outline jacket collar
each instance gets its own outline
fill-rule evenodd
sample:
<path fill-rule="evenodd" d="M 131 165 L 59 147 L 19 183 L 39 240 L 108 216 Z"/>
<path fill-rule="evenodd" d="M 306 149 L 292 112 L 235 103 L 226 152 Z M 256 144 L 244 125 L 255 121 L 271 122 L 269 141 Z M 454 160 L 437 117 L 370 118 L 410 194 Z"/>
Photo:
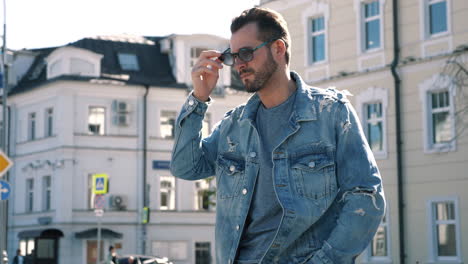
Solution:
<path fill-rule="evenodd" d="M 297 93 L 294 104 L 294 108 L 293 112 L 291 116 L 291 121 L 295 122 L 295 123 L 299 121 L 316 120 L 317 118 L 316 104 L 313 103 L 314 100 L 313 95 L 317 93 L 312 90 L 302 79 L 295 71 L 291 71 L 291 77 L 296 83 L 297 89 Z M 240 122 L 247 120 L 254 122 L 259 105 L 260 107 L 261 100 L 256 92 L 254 95 L 250 97 L 242 111 L 239 118 Z"/>

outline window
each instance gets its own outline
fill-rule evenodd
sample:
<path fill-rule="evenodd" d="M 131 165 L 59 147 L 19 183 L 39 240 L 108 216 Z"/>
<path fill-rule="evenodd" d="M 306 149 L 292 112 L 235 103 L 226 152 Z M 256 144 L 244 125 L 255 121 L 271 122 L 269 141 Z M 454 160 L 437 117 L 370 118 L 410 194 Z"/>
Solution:
<path fill-rule="evenodd" d="M 27 179 L 26 182 L 26 212 L 33 212 L 34 208 L 34 179 Z"/>
<path fill-rule="evenodd" d="M 93 76 L 95 73 L 95 65 L 92 63 L 88 61 L 82 59 L 76 58 L 71 58 L 70 61 L 70 73 L 74 75 L 89 76 Z"/>
<path fill-rule="evenodd" d="M 365 107 L 367 115 L 365 122 L 366 122 L 365 130 L 368 142 L 373 152 L 383 151 L 383 125 L 382 106 L 382 102 L 380 102 L 365 104 Z"/>
<path fill-rule="evenodd" d="M 202 123 L 202 138 L 204 138 L 210 135 L 211 131 L 211 115 L 210 113 L 206 113 Z"/>
<path fill-rule="evenodd" d="M 153 255 L 156 255 L 166 257 L 173 261 L 180 261 L 187 260 L 188 254 L 188 243 L 185 241 L 152 241 L 152 251 Z"/>
<path fill-rule="evenodd" d="M 32 253 L 35 248 L 35 243 L 34 238 L 30 238 L 26 239 L 21 239 L 19 245 L 19 249 L 20 249 L 22 254 L 25 255 L 29 255 Z"/>
<path fill-rule="evenodd" d="M 192 47 L 191 49 L 190 56 L 191 54 L 190 63 L 190 67 L 193 67 L 198 59 L 202 51 L 208 50 L 208 48 L 198 47 Z"/>
<path fill-rule="evenodd" d="M 175 130 L 174 132 L 175 127 L 176 113 L 175 111 L 163 111 L 161 112 L 160 121 L 160 129 L 161 137 L 165 139 L 173 139 L 175 135 Z"/>
<path fill-rule="evenodd" d="M 171 176 L 161 176 L 160 179 L 160 210 L 175 210 L 175 177 Z"/>
<path fill-rule="evenodd" d="M 426 16 L 426 30 L 428 37 L 442 33 L 448 32 L 448 21 L 447 4 L 447 0 L 426 0 L 426 12 L 425 10 Z"/>
<path fill-rule="evenodd" d="M 430 255 L 431 261 L 461 261 L 460 250 L 460 237 L 458 209 L 458 199 L 454 198 L 450 198 L 446 199 L 438 199 L 430 201 L 428 210 L 429 212 L 430 226 Z"/>
<path fill-rule="evenodd" d="M 431 131 L 432 137 L 432 144 L 446 143 L 450 141 L 452 136 L 451 133 L 450 107 L 450 102 L 449 93 L 446 89 L 445 91 L 431 92 L 429 96 L 431 97 L 431 115 L 432 127 Z"/>
<path fill-rule="evenodd" d="M 137 57 L 135 54 L 125 53 L 118 53 L 118 59 L 122 70 L 133 71 L 139 71 L 139 65 Z"/>
<path fill-rule="evenodd" d="M 89 107 L 88 124 L 88 133 L 94 135 L 104 135 L 105 131 L 105 108 L 103 107 L 97 107 L 91 106 L 93 107 Z"/>
<path fill-rule="evenodd" d="M 211 246 L 210 242 L 196 242 L 195 245 L 195 264 L 211 264 Z"/>
<path fill-rule="evenodd" d="M 93 174 L 91 173 L 89 174 L 88 175 L 88 179 L 87 194 L 88 192 L 87 199 L 87 208 L 90 209 L 94 209 L 95 195 L 93 191 Z"/>
<path fill-rule="evenodd" d="M 387 89 L 372 87 L 357 95 L 356 106 L 357 104 L 356 110 L 361 120 L 363 129 L 364 131 L 370 147 L 377 159 L 387 159 L 387 142 L 386 119 L 387 121 L 386 111 L 388 103 L 388 94 Z"/>
<path fill-rule="evenodd" d="M 419 86 L 423 104 L 423 110 L 424 148 L 426 153 L 446 151 L 454 151 L 456 143 L 455 136 L 455 124 L 454 95 L 455 90 L 454 85 L 449 76 L 437 74 L 432 77 L 432 78 L 422 82 Z"/>
<path fill-rule="evenodd" d="M 36 139 L 36 113 L 30 113 L 28 116 L 28 140 L 32 140 Z"/>
<path fill-rule="evenodd" d="M 311 65 L 318 62 L 325 60 L 325 35 L 326 37 L 325 28 L 325 21 L 324 16 L 315 18 L 311 18 L 309 24 L 309 30 L 310 34 L 309 39 L 309 64 Z"/>
<path fill-rule="evenodd" d="M 127 126 L 129 125 L 130 111 L 130 105 L 127 101 L 122 101 L 114 100 L 112 104 L 112 106 L 113 112 L 112 110 L 113 118 L 113 124 L 117 126 Z"/>
<path fill-rule="evenodd" d="M 52 193 L 51 182 L 51 176 L 44 176 L 43 179 L 43 200 L 42 198 L 43 206 L 43 210 L 46 211 L 50 210 L 51 208 L 51 197 Z"/>
<path fill-rule="evenodd" d="M 215 193 L 214 188 L 211 188 L 211 183 L 213 178 L 209 178 L 205 179 L 199 180 L 195 182 L 195 197 L 194 202 L 195 202 L 194 206 L 195 210 L 209 210 L 213 208 L 213 204 L 212 197 Z"/>
<path fill-rule="evenodd" d="M 381 30 L 381 16 L 380 12 L 379 1 L 375 0 L 375 1 L 366 2 L 362 3 L 362 25 L 363 39 L 364 43 L 363 48 L 365 50 L 369 50 L 373 49 L 380 48 L 381 44 L 380 40 Z"/>
<path fill-rule="evenodd" d="M 49 137 L 53 136 L 53 127 L 54 123 L 53 116 L 53 108 L 49 108 L 45 110 L 45 137 Z"/>

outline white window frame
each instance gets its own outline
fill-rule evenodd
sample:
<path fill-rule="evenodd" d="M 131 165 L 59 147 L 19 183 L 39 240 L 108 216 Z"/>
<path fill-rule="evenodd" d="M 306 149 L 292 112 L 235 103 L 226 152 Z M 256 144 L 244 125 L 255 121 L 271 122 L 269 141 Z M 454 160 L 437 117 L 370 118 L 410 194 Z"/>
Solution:
<path fill-rule="evenodd" d="M 192 46 L 194 47 L 190 47 L 190 67 L 193 67 L 196 63 L 202 51 L 210 50 L 210 48 L 198 46 Z"/>
<path fill-rule="evenodd" d="M 160 112 L 160 117 L 159 128 L 160 138 L 165 139 L 171 140 L 174 139 L 175 135 L 175 128 L 177 117 L 177 111 L 169 110 L 163 110 L 161 111 Z M 164 124 L 162 123 L 164 118 L 170 118 L 173 117 L 174 121 L 172 132 L 173 134 L 168 136 L 168 135 L 163 134 L 162 127 L 164 125 L 168 126 L 170 124 Z"/>
<path fill-rule="evenodd" d="M 42 210 L 45 211 L 50 211 L 52 208 L 52 176 L 50 175 L 45 175 L 47 176 L 43 176 L 42 181 L 43 196 L 42 199 Z M 48 183 L 47 181 L 48 178 Z"/>
<path fill-rule="evenodd" d="M 204 191 L 214 190 L 214 182 L 213 180 L 209 181 L 206 179 L 202 179 L 194 182 L 194 209 L 198 211 L 212 211 L 215 209 L 215 205 L 211 205 L 211 199 L 214 197 L 209 197 L 210 199 L 209 204 L 207 209 L 203 208 L 203 198 L 205 198 L 199 194 Z"/>
<path fill-rule="evenodd" d="M 366 39 L 365 28 L 365 22 L 366 22 L 364 10 L 364 4 L 367 4 L 376 0 L 354 0 L 354 9 L 358 20 L 357 27 L 357 47 L 358 51 L 357 52 L 359 55 L 372 53 L 384 50 L 385 46 L 385 35 L 384 26 L 385 22 L 384 17 L 385 11 L 384 6 L 385 8 L 385 0 L 378 0 L 379 4 L 379 15 L 371 19 L 379 19 L 380 21 L 379 25 L 380 35 L 380 46 L 376 48 L 368 49 L 364 48 L 366 47 L 365 43 Z"/>
<path fill-rule="evenodd" d="M 328 64 L 329 60 L 328 51 L 329 51 L 328 36 L 328 24 L 330 16 L 329 4 L 325 3 L 315 2 L 315 1 L 310 3 L 309 7 L 302 13 L 302 19 L 304 34 L 304 50 L 307 54 L 304 57 L 304 67 L 309 68 L 315 66 L 324 64 Z M 325 48 L 324 55 L 324 60 L 312 63 L 312 59 L 311 58 L 313 54 L 311 54 L 312 50 L 308 49 L 311 45 L 310 41 L 312 36 L 311 29 L 311 22 L 313 18 L 324 17 L 324 29 L 325 39 L 324 44 Z M 330 70 L 326 69 L 327 73 Z"/>
<path fill-rule="evenodd" d="M 47 137 L 51 137 L 55 134 L 53 134 L 54 128 L 53 129 L 54 123 L 54 110 L 51 106 L 50 108 L 46 108 L 44 112 L 44 136 Z"/>
<path fill-rule="evenodd" d="M 420 7 L 421 30 L 422 40 L 427 40 L 437 38 L 451 34 L 452 28 L 451 22 L 452 20 L 452 15 L 451 0 L 420 0 L 420 4 L 421 8 Z M 432 34 L 430 32 L 430 15 L 429 8 L 431 4 L 440 3 L 438 2 L 446 2 L 446 6 L 447 30 L 443 32 Z"/>
<path fill-rule="evenodd" d="M 388 102 L 388 89 L 376 87 L 371 87 L 356 96 L 356 111 L 361 121 L 362 127 L 366 134 L 366 137 L 368 137 L 367 133 L 367 112 L 366 105 L 372 103 L 380 102 L 382 105 L 382 141 L 383 147 L 381 151 L 377 151 L 373 152 L 376 159 L 388 159 L 388 143 L 387 122 L 388 118 L 387 114 Z"/>
<path fill-rule="evenodd" d="M 202 122 L 202 128 L 201 132 L 202 134 L 202 138 L 204 138 L 210 135 L 212 131 L 211 132 L 212 126 L 211 127 L 212 121 L 212 117 L 211 113 L 206 113 Z"/>
<path fill-rule="evenodd" d="M 177 187 L 176 189 L 177 180 L 174 176 L 170 175 L 159 175 L 159 202 L 158 204 L 159 210 L 164 211 L 175 211 L 177 208 Z M 163 193 L 167 193 L 168 197 L 167 198 L 167 205 L 162 206 L 162 201 L 161 196 Z M 165 180 L 169 180 L 172 184 L 172 186 L 168 187 L 163 187 L 161 183 Z"/>
<path fill-rule="evenodd" d="M 163 256 L 167 257 L 173 261 L 185 261 L 189 259 L 189 254 L 188 250 L 189 246 L 189 242 L 188 241 L 178 240 L 174 241 L 164 240 L 153 240 L 151 245 L 152 249 L 152 253 L 156 255 Z M 181 254 L 181 256 L 176 256 L 174 255 L 178 255 Z M 159 247 L 158 248 L 157 243 L 159 243 Z M 174 245 L 178 245 L 180 247 L 178 247 Z M 179 248 L 181 250 L 176 250 Z"/>
<path fill-rule="evenodd" d="M 430 78 L 425 80 L 419 84 L 420 99 L 422 103 L 423 123 L 423 139 L 424 153 L 428 154 L 435 153 L 455 151 L 457 143 L 456 136 L 455 107 L 456 89 L 455 85 L 447 75 L 435 74 Z M 433 130 L 432 132 L 432 109 L 431 94 L 434 92 L 443 91 L 446 90 L 449 92 L 450 107 L 449 105 L 449 117 L 452 123 L 451 131 L 453 139 L 450 142 L 434 144 L 432 141 Z"/>
<path fill-rule="evenodd" d="M 86 200 L 86 204 L 85 208 L 88 210 L 93 210 L 94 208 L 95 198 L 95 194 L 93 190 L 93 177 L 94 173 L 89 173 L 87 174 L 86 185 L 87 190 L 86 195 L 86 197 L 85 202 Z"/>
<path fill-rule="evenodd" d="M 210 260 L 207 262 L 211 263 L 213 261 L 209 261 L 213 258 L 212 253 L 212 242 L 210 241 L 195 241 L 194 244 L 194 263 L 197 264 L 196 259 L 197 261 L 197 251 L 200 250 L 200 251 L 203 249 L 209 249 L 204 251 L 209 253 Z M 201 243 L 208 244 L 208 247 L 203 247 L 199 244 L 203 244 Z M 197 246 L 198 243 L 198 248 Z"/>
<path fill-rule="evenodd" d="M 106 134 L 107 120 L 107 112 L 106 108 L 107 107 L 95 105 L 97 106 L 89 106 L 88 108 L 87 125 L 87 133 L 91 135 L 104 135 Z M 103 111 L 103 115 L 104 119 L 102 123 L 102 129 L 101 127 L 98 133 L 94 133 L 91 131 L 90 131 L 89 127 L 90 123 L 91 125 L 90 118 L 92 111 L 92 109 L 99 109 L 97 108 L 105 110 Z"/>
<path fill-rule="evenodd" d="M 366 263 L 393 263 L 392 258 L 391 237 L 390 212 L 390 207 L 388 201 L 386 201 L 386 206 L 385 217 L 386 221 L 380 223 L 379 227 L 382 226 L 386 228 L 386 234 L 387 252 L 387 256 L 383 257 L 379 256 L 372 256 L 371 254 L 372 240 L 363 255 L 363 262 Z"/>
<path fill-rule="evenodd" d="M 328 48 L 327 43 L 328 36 L 327 35 L 327 29 L 325 21 L 325 16 L 323 15 L 320 15 L 312 17 L 309 18 L 307 36 L 308 43 L 307 47 L 308 65 L 311 66 L 327 62 L 328 58 L 327 57 L 327 52 Z M 315 61 L 313 61 L 314 53 L 313 38 L 324 34 L 324 49 L 323 60 Z M 323 18 L 324 24 L 324 26 L 322 30 L 317 31 L 313 32 L 313 21 L 316 19 L 320 19 L 318 18 Z"/>
<path fill-rule="evenodd" d="M 427 213 L 427 232 L 429 236 L 428 242 L 429 256 L 428 263 L 462 263 L 461 239 L 460 220 L 460 213 L 458 197 L 454 196 L 447 197 L 436 197 L 428 200 L 426 205 Z M 437 254 L 437 241 L 436 226 L 441 223 L 450 224 L 455 224 L 456 248 L 458 255 L 453 257 L 439 257 Z M 434 204 L 441 202 L 454 202 L 455 220 L 435 220 Z"/>
<path fill-rule="evenodd" d="M 26 181 L 26 191 L 25 212 L 30 213 L 34 212 L 34 194 L 35 182 L 33 178 L 27 178 Z"/>
<path fill-rule="evenodd" d="M 37 114 L 36 112 L 32 112 L 28 114 L 28 128 L 27 137 L 28 141 L 32 141 L 36 139 L 37 139 Z"/>

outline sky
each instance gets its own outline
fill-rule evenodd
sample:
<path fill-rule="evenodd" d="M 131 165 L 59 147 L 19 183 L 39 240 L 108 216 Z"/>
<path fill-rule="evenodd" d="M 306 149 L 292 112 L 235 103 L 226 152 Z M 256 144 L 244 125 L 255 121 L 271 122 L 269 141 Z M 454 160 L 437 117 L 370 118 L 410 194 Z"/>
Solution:
<path fill-rule="evenodd" d="M 61 46 L 80 39 L 100 35 L 127 34 L 143 36 L 164 36 L 172 34 L 212 34 L 227 38 L 231 37 L 229 27 L 232 18 L 238 15 L 244 10 L 259 4 L 259 0 L 78 0 L 1 0 L 6 2 L 6 9 L 7 47 L 14 50 Z M 5 24 L 3 2 L 0 5 L 0 22 Z M 1 35 L 4 34 L 0 27 Z"/>

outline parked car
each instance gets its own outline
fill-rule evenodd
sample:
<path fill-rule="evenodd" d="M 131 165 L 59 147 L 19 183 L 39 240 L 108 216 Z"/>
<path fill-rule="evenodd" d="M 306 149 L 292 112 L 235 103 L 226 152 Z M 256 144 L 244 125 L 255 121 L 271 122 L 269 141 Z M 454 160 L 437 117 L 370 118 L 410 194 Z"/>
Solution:
<path fill-rule="evenodd" d="M 134 260 L 133 264 L 173 264 L 173 263 L 169 261 L 167 257 L 145 256 L 147 255 L 124 255 L 118 257 L 118 264 L 130 264 L 129 262 L 129 258 L 133 256 Z"/>

